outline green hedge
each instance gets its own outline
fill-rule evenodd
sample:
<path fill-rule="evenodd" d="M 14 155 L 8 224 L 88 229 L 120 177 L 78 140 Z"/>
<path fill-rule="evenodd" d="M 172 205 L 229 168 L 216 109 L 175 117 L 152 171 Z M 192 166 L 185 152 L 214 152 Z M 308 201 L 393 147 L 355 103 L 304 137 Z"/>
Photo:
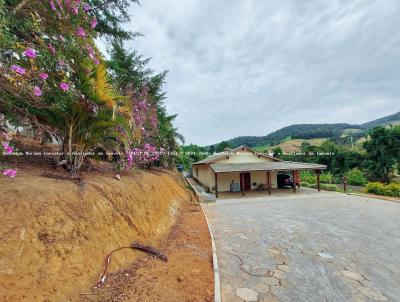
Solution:
<path fill-rule="evenodd" d="M 400 197 L 400 184 L 398 183 L 391 183 L 387 185 L 377 182 L 371 182 L 367 184 L 366 188 L 366 192 L 378 195 L 390 196 L 395 197 Z"/>
<path fill-rule="evenodd" d="M 337 186 L 333 184 L 321 184 L 321 186 L 320 186 L 322 190 L 335 191 L 337 191 Z M 301 182 L 301 186 L 304 187 L 312 188 L 317 189 L 317 184 L 315 183 L 311 183 L 311 184 L 307 182 Z"/>
<path fill-rule="evenodd" d="M 312 188 L 316 189 L 317 188 L 317 184 L 315 183 L 301 182 L 301 186 L 304 187 Z M 322 189 L 322 186 L 321 187 Z"/>
<path fill-rule="evenodd" d="M 315 174 L 309 171 L 301 171 L 300 175 L 301 181 L 307 183 L 311 184 L 315 184 L 317 182 L 317 178 Z M 329 172 L 325 172 L 321 174 L 320 175 L 320 182 L 322 183 L 329 184 L 333 182 L 333 175 Z"/>
<path fill-rule="evenodd" d="M 330 191 L 337 191 L 337 186 L 334 184 L 321 184 L 321 189 L 327 190 Z"/>

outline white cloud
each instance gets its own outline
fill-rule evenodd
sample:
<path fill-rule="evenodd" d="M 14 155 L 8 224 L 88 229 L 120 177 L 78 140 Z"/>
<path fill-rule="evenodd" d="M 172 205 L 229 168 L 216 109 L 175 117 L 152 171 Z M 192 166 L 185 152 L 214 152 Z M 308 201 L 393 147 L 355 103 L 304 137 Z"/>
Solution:
<path fill-rule="evenodd" d="M 170 71 L 166 88 L 168 95 L 166 102 L 169 113 L 178 113 L 177 125 L 188 141 L 200 144 L 209 144 L 240 135 L 264 135 L 281 127 L 296 123 L 340 122 L 361 123 L 399 110 L 400 72 L 398 65 L 400 58 L 400 18 L 400 2 L 396 0 L 384 0 L 380 1 L 360 0 L 327 1 L 317 0 L 258 1 L 254 0 L 217 1 L 179 0 L 142 1 L 141 6 L 132 6 L 131 11 L 133 17 L 129 29 L 143 33 L 144 37 L 131 41 L 127 45 L 152 58 L 151 67 L 158 71 L 166 69 Z"/>

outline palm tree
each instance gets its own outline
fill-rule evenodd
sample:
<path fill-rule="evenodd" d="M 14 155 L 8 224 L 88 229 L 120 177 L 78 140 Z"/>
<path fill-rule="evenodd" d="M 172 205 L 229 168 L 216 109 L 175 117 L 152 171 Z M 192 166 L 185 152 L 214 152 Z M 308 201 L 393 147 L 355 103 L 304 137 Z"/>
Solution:
<path fill-rule="evenodd" d="M 76 83 L 76 89 L 81 95 L 80 99 L 75 93 L 75 97 L 67 98 L 56 108 L 48 113 L 47 117 L 50 123 L 56 128 L 61 130 L 62 143 L 62 147 L 67 164 L 72 173 L 76 173 L 80 169 L 88 151 L 92 150 L 98 146 L 117 145 L 114 136 L 114 128 L 120 123 L 120 119 L 117 115 L 118 111 L 117 101 L 124 98 L 116 93 L 110 82 L 104 65 L 100 64 L 87 73 L 81 73 L 79 79 Z"/>

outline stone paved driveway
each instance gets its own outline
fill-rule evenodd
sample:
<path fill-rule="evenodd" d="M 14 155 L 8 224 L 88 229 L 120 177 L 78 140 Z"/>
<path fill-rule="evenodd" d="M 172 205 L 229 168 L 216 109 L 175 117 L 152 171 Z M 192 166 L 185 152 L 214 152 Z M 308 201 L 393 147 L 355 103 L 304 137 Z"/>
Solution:
<path fill-rule="evenodd" d="M 249 301 L 275 301 L 312 302 L 335 301 L 339 302 L 352 301 L 400 301 L 400 203 L 335 193 L 302 190 L 308 194 L 290 194 L 277 197 L 270 196 L 229 200 L 220 200 L 215 204 L 209 204 L 204 207 L 215 237 L 219 260 L 222 296 L 222 302 Z"/>

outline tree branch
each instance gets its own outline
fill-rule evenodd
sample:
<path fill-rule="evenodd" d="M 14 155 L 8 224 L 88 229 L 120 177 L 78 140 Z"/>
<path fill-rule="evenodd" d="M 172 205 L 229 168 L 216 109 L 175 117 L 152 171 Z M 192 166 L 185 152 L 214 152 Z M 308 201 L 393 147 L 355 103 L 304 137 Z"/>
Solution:
<path fill-rule="evenodd" d="M 116 0 L 107 0 L 97 6 L 88 10 L 88 12 L 92 12 L 102 8 L 106 6 L 112 2 Z"/>
<path fill-rule="evenodd" d="M 22 0 L 13 10 L 13 14 L 16 14 L 18 10 L 19 10 L 28 3 L 29 0 Z"/>

